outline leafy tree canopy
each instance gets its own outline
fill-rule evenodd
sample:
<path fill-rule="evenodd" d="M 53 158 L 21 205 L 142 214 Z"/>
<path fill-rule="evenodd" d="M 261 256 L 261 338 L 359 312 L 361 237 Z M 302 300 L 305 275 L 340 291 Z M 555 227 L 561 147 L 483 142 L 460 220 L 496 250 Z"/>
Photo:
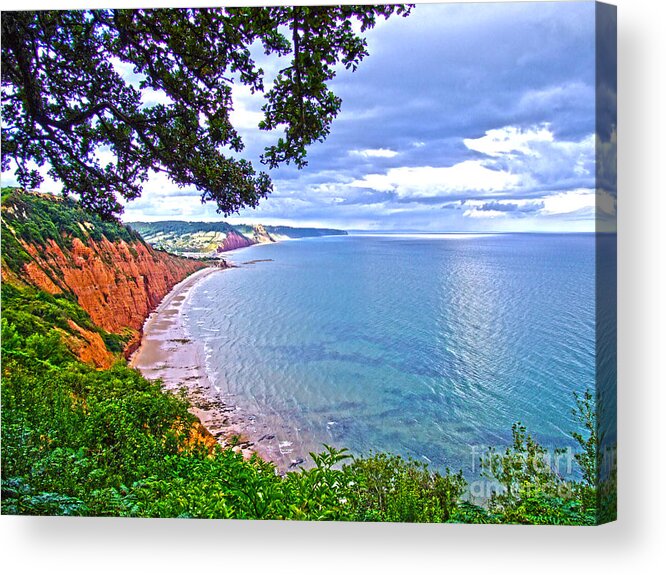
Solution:
<path fill-rule="evenodd" d="M 226 216 L 245 206 L 254 207 L 273 190 L 267 173 L 257 172 L 249 161 L 235 157 L 245 146 L 230 120 L 233 83 L 239 82 L 264 95 L 262 130 L 284 130 L 277 143 L 266 148 L 260 161 L 271 168 L 292 162 L 299 167 L 306 165 L 306 146 L 325 139 L 342 102 L 328 87 L 338 64 L 354 71 L 368 52 L 363 33 L 374 26 L 378 17 L 409 14 L 410 6 L 349 6 L 184 9 L 5 12 L 2 18 L 2 171 L 9 170 L 14 159 L 19 183 L 28 188 L 38 187 L 43 179 L 32 163 L 50 166 L 49 175 L 63 184 L 64 194 L 78 193 L 83 206 L 109 218 L 123 211 L 116 194 L 128 200 L 139 197 L 150 170 L 165 172 L 176 185 L 196 187 L 204 202 L 213 201 Z M 250 48 L 257 41 L 267 55 L 285 57 L 285 64 L 271 86 L 264 87 L 264 71 L 255 63 Z M 131 65 L 140 82 L 130 83 L 118 73 L 118 62 Z M 150 89 L 166 95 L 165 102 L 146 106 L 145 95 Z M 102 164 L 99 151 L 111 151 L 114 160 Z"/>

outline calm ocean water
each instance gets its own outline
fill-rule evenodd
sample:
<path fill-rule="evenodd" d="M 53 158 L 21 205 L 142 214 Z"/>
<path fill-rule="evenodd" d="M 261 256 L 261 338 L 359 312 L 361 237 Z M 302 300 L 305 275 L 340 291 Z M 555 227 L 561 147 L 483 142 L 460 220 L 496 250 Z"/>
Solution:
<path fill-rule="evenodd" d="M 386 450 L 471 474 L 472 462 L 481 446 L 508 444 L 513 423 L 520 420 L 544 444 L 551 447 L 574 445 L 569 432 L 579 429 L 571 413 L 573 392 L 595 388 L 595 244 L 593 235 L 504 234 L 500 235 L 385 236 L 357 235 L 309 239 L 257 246 L 233 253 L 232 259 L 242 267 L 208 277 L 195 288 L 185 308 L 187 330 L 205 345 L 209 373 L 225 395 L 256 419 L 258 428 L 272 429 L 288 457 L 296 458 L 326 443 L 350 448 L 356 455 Z"/>

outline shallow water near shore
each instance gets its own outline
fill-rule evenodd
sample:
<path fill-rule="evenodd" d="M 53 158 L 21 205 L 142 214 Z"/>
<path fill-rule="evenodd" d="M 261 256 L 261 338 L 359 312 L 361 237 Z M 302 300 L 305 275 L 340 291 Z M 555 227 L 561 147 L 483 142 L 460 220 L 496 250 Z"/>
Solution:
<path fill-rule="evenodd" d="M 230 255 L 239 268 L 209 275 L 194 286 L 181 310 L 186 335 L 204 345 L 207 374 L 227 402 L 237 405 L 248 423 L 248 433 L 254 442 L 272 441 L 284 466 L 307 459 L 307 453 L 326 444 L 348 447 L 355 455 L 384 450 L 423 461 L 438 469 L 461 469 L 469 478 L 478 473 L 478 457 L 483 447 L 507 445 L 513 423 L 520 420 L 547 447 L 574 446 L 570 433 L 579 427 L 572 415 L 573 393 L 595 388 L 595 243 L 593 234 L 407 235 L 355 235 L 308 239 L 251 247 Z"/>

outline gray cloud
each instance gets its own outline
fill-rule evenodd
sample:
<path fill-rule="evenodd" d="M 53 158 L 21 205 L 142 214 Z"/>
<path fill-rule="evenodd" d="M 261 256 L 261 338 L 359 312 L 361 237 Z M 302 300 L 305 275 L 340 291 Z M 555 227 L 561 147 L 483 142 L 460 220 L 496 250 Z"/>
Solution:
<path fill-rule="evenodd" d="M 475 209 L 483 211 L 493 211 L 504 212 L 523 215 L 529 213 L 534 213 L 544 208 L 544 202 L 539 202 L 522 205 L 509 202 L 505 203 L 501 203 L 497 201 L 485 203 Z"/>

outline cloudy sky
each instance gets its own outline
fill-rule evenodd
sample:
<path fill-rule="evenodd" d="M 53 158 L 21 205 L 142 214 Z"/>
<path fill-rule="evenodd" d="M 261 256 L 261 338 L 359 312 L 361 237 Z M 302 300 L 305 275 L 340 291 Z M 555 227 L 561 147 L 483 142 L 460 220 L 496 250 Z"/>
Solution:
<path fill-rule="evenodd" d="M 276 191 L 255 210 L 245 210 L 228 220 L 274 224 L 330 226 L 348 229 L 448 231 L 594 231 L 595 202 L 594 125 L 594 3 L 522 3 L 420 4 L 407 19 L 395 17 L 368 32 L 369 54 L 355 73 L 340 71 L 332 88 L 344 101 L 327 141 L 309 148 L 309 165 L 301 171 L 288 166 L 270 171 Z M 126 205 L 124 221 L 169 219 L 220 220 L 212 204 L 202 205 L 195 190 L 180 190 L 162 176 L 155 176 L 145 185 L 143 197 Z M 238 88 L 234 118 L 247 146 L 245 156 L 260 168 L 258 158 L 266 145 L 278 137 L 256 130 L 262 99 Z M 599 207 L 614 213 L 613 198 L 599 197 Z"/>

